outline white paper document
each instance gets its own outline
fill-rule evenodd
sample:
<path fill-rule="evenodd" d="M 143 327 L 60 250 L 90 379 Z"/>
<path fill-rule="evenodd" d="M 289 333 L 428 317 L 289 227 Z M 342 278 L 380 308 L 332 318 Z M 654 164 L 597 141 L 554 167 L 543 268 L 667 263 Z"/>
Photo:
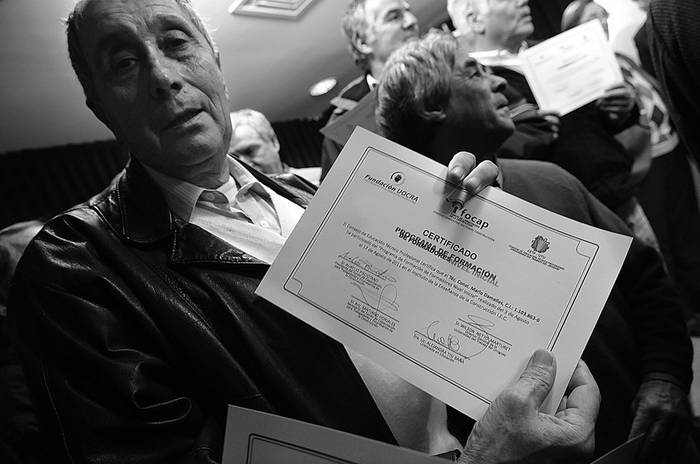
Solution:
<path fill-rule="evenodd" d="M 544 408 L 551 413 L 557 406 L 626 256 L 631 238 L 593 228 L 546 211 L 493 187 L 462 204 L 463 192 L 444 181 L 446 167 L 358 127 L 257 290 L 256 293 L 474 419 L 479 419 L 499 392 L 516 380 L 532 353 L 539 348 L 551 349 L 557 359 L 558 371 L 555 386 Z"/>
<path fill-rule="evenodd" d="M 379 462 L 386 464 L 445 464 L 445 460 L 411 450 L 327 428 L 283 417 L 229 405 L 222 463 L 229 464 L 372 464 Z"/>
<path fill-rule="evenodd" d="M 602 96 L 607 89 L 614 85 L 623 83 L 623 77 L 616 59 L 599 20 L 594 20 L 564 32 L 524 51 L 519 54 L 524 73 L 541 109 L 559 112 L 562 116 Z"/>

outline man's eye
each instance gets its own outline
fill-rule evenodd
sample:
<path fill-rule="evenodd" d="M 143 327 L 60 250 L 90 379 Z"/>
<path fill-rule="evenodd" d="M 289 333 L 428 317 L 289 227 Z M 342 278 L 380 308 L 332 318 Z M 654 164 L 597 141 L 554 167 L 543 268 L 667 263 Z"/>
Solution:
<path fill-rule="evenodd" d="M 136 66 L 137 60 L 135 56 L 128 54 L 117 54 L 112 58 L 111 63 L 111 68 L 115 73 L 123 74 L 128 72 Z"/>
<path fill-rule="evenodd" d="M 169 39 L 166 44 L 166 47 L 170 49 L 178 49 L 182 48 L 187 45 L 187 41 L 185 39 L 179 38 L 172 38 L 174 39 Z"/>
<path fill-rule="evenodd" d="M 391 22 L 396 21 L 402 18 L 403 14 L 399 11 L 392 11 L 387 14 L 386 19 L 387 22 Z"/>
<path fill-rule="evenodd" d="M 164 38 L 162 43 L 165 50 L 180 51 L 186 49 L 189 44 L 189 38 L 186 34 L 181 31 L 170 31 Z"/>

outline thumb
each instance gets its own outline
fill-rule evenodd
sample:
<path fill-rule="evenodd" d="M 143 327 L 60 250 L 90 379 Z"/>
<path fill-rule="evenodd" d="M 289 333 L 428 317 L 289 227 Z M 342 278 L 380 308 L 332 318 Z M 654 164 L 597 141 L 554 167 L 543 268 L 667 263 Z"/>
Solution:
<path fill-rule="evenodd" d="M 545 350 L 537 350 L 530 359 L 525 369 L 516 383 L 515 388 L 519 393 L 528 398 L 535 409 L 539 409 L 547 396 L 553 385 L 556 373 L 556 362 L 554 356 L 549 352 Z"/>

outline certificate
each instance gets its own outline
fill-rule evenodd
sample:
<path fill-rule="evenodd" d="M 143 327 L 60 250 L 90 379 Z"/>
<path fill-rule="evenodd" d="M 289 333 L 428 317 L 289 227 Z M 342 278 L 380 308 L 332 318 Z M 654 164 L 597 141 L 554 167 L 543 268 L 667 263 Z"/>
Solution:
<path fill-rule="evenodd" d="M 388 464 L 445 464 L 444 460 L 411 450 L 327 428 L 270 414 L 229 405 L 222 464 L 268 464 L 273 463 L 296 464 L 375 464 L 381 455 L 381 462 Z"/>
<path fill-rule="evenodd" d="M 520 57 L 524 73 L 541 109 L 559 112 L 562 116 L 602 96 L 606 90 L 612 86 L 623 82 L 623 77 L 613 51 L 598 20 L 594 20 L 562 33 L 520 53 Z"/>
<path fill-rule="evenodd" d="M 545 410 L 554 412 L 592 331 L 626 255 L 631 238 L 593 228 L 544 210 L 493 187 L 464 203 L 462 191 L 444 181 L 446 167 L 358 127 L 353 134 L 320 189 L 256 291 L 261 296 L 474 419 L 479 419 L 499 392 L 516 380 L 532 353 L 539 348 L 551 349 L 558 361 L 556 382 Z"/>

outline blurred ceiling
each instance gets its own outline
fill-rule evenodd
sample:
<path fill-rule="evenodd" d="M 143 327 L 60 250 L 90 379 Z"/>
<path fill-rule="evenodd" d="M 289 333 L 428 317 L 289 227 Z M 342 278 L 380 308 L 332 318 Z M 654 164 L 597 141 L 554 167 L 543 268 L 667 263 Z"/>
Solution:
<path fill-rule="evenodd" d="M 316 116 L 326 108 L 330 99 L 346 84 L 359 73 L 352 62 L 338 23 L 349 0 L 315 0 L 296 20 L 228 14 L 232 0 L 191 0 L 211 28 L 222 55 L 222 66 L 230 94 L 232 109 L 251 107 L 264 112 L 273 121 Z M 0 152 L 110 138 L 111 134 L 94 117 L 84 105 L 82 92 L 68 61 L 62 21 L 76 0 L 2 0 L 0 4 L 0 133 Z M 428 25 L 438 24 L 446 18 L 446 0 L 409 0 L 424 29 Z M 329 75 L 338 78 L 338 86 L 325 96 L 312 98 L 307 91 L 314 83 Z"/>

